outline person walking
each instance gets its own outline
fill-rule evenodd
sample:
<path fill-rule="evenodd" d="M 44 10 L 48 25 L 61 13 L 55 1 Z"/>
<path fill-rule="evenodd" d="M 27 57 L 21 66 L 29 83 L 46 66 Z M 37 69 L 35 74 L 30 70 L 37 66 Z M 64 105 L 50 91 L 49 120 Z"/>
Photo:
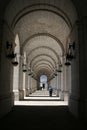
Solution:
<path fill-rule="evenodd" d="M 51 86 L 49 88 L 49 95 L 51 98 L 53 90 Z"/>

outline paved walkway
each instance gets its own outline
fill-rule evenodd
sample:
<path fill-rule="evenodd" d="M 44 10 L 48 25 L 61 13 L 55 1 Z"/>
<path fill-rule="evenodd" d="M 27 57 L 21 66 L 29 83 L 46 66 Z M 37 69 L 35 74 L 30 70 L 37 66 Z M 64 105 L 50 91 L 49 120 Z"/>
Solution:
<path fill-rule="evenodd" d="M 87 124 L 82 121 L 79 120 L 74 117 L 70 114 L 67 106 L 14 106 L 10 112 L 0 120 L 0 124 L 1 130 L 7 129 L 10 130 L 23 130 L 21 129 L 28 130 L 43 130 L 41 129 L 47 130 L 45 129 L 50 130 L 50 129 L 57 130 L 87 130 L 87 126 L 86 126 Z"/>
<path fill-rule="evenodd" d="M 87 123 L 86 123 L 81 120 L 77 119 L 71 115 L 71 114 L 68 109 L 67 102 L 65 101 L 59 101 L 59 98 L 54 95 L 53 97 L 49 97 L 47 94 L 48 92 L 44 90 L 45 91 L 37 91 L 34 93 L 29 96 L 31 97 L 26 97 L 25 96 L 24 101 L 16 101 L 15 104 L 10 112 L 0 120 L 0 127 L 4 129 L 15 130 L 20 130 L 22 129 L 31 130 L 35 129 L 34 130 L 38 129 L 39 130 L 44 129 L 44 130 L 46 129 L 51 130 L 49 129 L 62 130 L 75 130 L 75 129 L 79 130 L 79 129 L 83 130 L 87 130 Z M 39 96 L 38 94 L 39 92 Z M 45 96 L 44 94 L 45 92 Z M 49 102 L 48 100 L 49 98 Z"/>
<path fill-rule="evenodd" d="M 67 106 L 68 105 L 68 101 L 60 101 L 60 98 L 58 97 L 56 97 L 56 93 L 54 91 L 52 97 L 49 97 L 49 91 L 48 93 L 47 89 L 42 89 L 44 90 L 38 90 L 35 92 L 29 95 L 29 97 L 24 97 L 24 100 L 22 101 L 15 101 L 14 104 L 17 105 L 32 106 L 32 105 L 35 106 Z"/>

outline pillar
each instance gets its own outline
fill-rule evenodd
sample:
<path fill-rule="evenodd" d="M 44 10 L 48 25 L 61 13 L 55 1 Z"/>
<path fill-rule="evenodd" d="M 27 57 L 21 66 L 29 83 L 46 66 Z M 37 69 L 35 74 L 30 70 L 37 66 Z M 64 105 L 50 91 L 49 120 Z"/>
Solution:
<path fill-rule="evenodd" d="M 87 71 L 87 17 L 83 17 L 76 25 L 77 28 L 74 28 L 73 33 L 74 31 L 74 36 L 72 33 L 71 37 L 72 41 L 74 39 L 76 44 L 75 51 L 76 51 L 76 55 L 75 59 L 73 59 L 71 66 L 71 90 L 69 98 L 69 109 L 70 111 L 74 116 L 82 118 L 87 119 L 87 77 L 86 79 Z"/>
<path fill-rule="evenodd" d="M 59 97 L 59 75 L 57 71 L 56 82 L 57 88 L 57 92 L 56 96 Z M 57 65 L 57 69 L 58 71 L 58 67 Z"/>
<path fill-rule="evenodd" d="M 10 111 L 14 104 L 14 100 L 13 85 L 13 66 L 10 59 L 8 57 L 7 59 L 7 54 L 6 41 L 8 41 L 8 42 L 13 44 L 14 42 L 14 37 L 13 33 L 9 30 L 11 29 L 7 26 L 7 23 L 3 23 L 2 25 L 3 29 L 3 37 L 1 37 L 1 42 L 0 44 L 2 44 L 2 46 L 0 46 L 1 47 L 0 50 L 0 118 L 6 114 Z"/>
<path fill-rule="evenodd" d="M 61 99 L 61 73 L 58 73 L 58 86 L 59 96 Z"/>
<path fill-rule="evenodd" d="M 23 70 L 22 66 L 22 62 L 23 62 L 21 57 L 20 56 L 19 69 L 19 100 L 23 100 L 24 99 L 24 95 L 23 84 L 23 71 L 22 68 Z"/>
<path fill-rule="evenodd" d="M 64 101 L 64 67 L 63 62 L 61 68 L 59 65 L 59 70 L 62 70 L 58 72 L 58 80 L 59 92 L 59 96 L 62 101 Z"/>
<path fill-rule="evenodd" d="M 29 81 L 30 75 L 29 77 L 28 72 L 26 72 L 25 81 L 25 96 L 29 97 L 27 96 L 29 96 Z"/>
<path fill-rule="evenodd" d="M 19 86 L 18 87 L 19 83 L 19 65 L 15 67 L 14 67 L 13 71 L 14 69 L 13 74 L 13 88 L 14 96 L 14 100 L 17 101 L 19 100 L 19 88 L 18 90 Z"/>
<path fill-rule="evenodd" d="M 30 89 L 29 93 L 32 94 L 32 79 L 31 78 L 33 77 L 29 76 L 29 91 Z"/>
<path fill-rule="evenodd" d="M 84 17 L 79 21 L 78 26 L 79 40 L 79 82 L 80 92 L 79 90 L 80 94 L 79 103 L 78 102 L 79 108 L 78 106 L 79 115 L 81 118 L 85 118 L 87 121 L 87 17 Z"/>
<path fill-rule="evenodd" d="M 63 102 L 64 100 L 64 84 L 63 77 L 64 79 L 63 75 L 64 77 L 63 72 L 63 70 L 60 74 L 59 72 L 60 78 L 60 85 L 61 91 L 60 98 Z"/>
<path fill-rule="evenodd" d="M 69 94 L 71 91 L 71 66 L 64 66 L 64 100 L 67 101 L 69 100 Z"/>

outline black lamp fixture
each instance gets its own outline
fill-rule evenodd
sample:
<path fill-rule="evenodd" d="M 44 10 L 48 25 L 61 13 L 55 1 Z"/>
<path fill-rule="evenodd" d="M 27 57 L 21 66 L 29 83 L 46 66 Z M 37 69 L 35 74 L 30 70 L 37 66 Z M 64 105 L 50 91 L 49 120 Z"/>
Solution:
<path fill-rule="evenodd" d="M 24 64 L 22 65 L 23 69 L 23 72 L 27 72 L 27 68 L 26 64 Z"/>
<path fill-rule="evenodd" d="M 62 64 L 59 64 L 58 70 L 57 68 L 56 71 L 60 73 L 63 71 L 61 70 Z"/>
<path fill-rule="evenodd" d="M 31 76 L 32 75 L 31 70 L 29 67 L 28 71 L 28 75 Z"/>
<path fill-rule="evenodd" d="M 68 49 L 67 51 L 66 58 L 67 59 L 70 61 L 75 58 L 75 42 L 71 43 L 69 43 L 68 46 L 67 50 Z"/>
<path fill-rule="evenodd" d="M 69 60 L 68 62 L 67 58 L 65 64 L 66 66 L 70 66 L 71 64 Z"/>
<path fill-rule="evenodd" d="M 9 43 L 9 41 L 6 41 L 6 46 L 7 52 L 6 56 L 8 59 L 12 59 L 16 57 L 16 53 L 15 55 L 13 45 L 12 43 Z"/>
<path fill-rule="evenodd" d="M 16 56 L 12 61 L 12 64 L 15 66 L 19 65 L 18 64 L 17 57 L 17 53 Z"/>
<path fill-rule="evenodd" d="M 57 72 L 55 72 L 54 75 L 57 76 Z"/>
<path fill-rule="evenodd" d="M 56 71 L 60 73 L 63 71 L 60 69 L 58 70 Z"/>
<path fill-rule="evenodd" d="M 69 43 L 68 46 L 66 56 L 66 60 L 65 64 L 66 66 L 70 66 L 71 65 L 71 61 L 75 58 L 75 42 L 71 43 Z"/>
<path fill-rule="evenodd" d="M 28 70 L 28 75 L 32 77 L 33 78 L 34 77 L 34 73 L 31 69 L 30 67 Z"/>
<path fill-rule="evenodd" d="M 34 78 L 34 74 L 32 72 L 31 77 Z"/>

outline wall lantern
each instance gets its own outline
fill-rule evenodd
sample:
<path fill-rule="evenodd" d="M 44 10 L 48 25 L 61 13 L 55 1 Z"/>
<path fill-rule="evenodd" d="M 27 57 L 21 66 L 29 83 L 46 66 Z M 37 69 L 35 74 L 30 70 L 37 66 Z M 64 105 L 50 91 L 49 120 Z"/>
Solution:
<path fill-rule="evenodd" d="M 26 64 L 24 64 L 22 65 L 23 69 L 23 72 L 27 72 L 27 68 Z"/>
<path fill-rule="evenodd" d="M 66 61 L 65 64 L 66 66 L 70 66 L 72 64 L 68 61 Z"/>
<path fill-rule="evenodd" d="M 59 69 L 59 70 L 56 71 L 60 73 L 63 71 Z"/>
<path fill-rule="evenodd" d="M 75 58 L 75 42 L 71 43 L 69 43 L 67 50 L 66 59 L 70 61 Z"/>
<path fill-rule="evenodd" d="M 32 78 L 34 78 L 34 75 L 32 73 Z"/>
<path fill-rule="evenodd" d="M 65 64 L 66 66 L 70 66 L 71 64 L 71 63 L 67 58 L 66 56 L 66 60 Z"/>
<path fill-rule="evenodd" d="M 68 46 L 66 56 L 66 60 L 65 64 L 66 66 L 70 66 L 71 65 L 71 61 L 75 58 L 75 42 L 71 43 L 69 43 Z"/>
<path fill-rule="evenodd" d="M 28 69 L 28 74 L 29 76 L 32 75 L 31 70 L 32 69 Z"/>
<path fill-rule="evenodd" d="M 6 45 L 7 52 L 6 56 L 8 59 L 12 59 L 16 57 L 16 54 L 14 54 L 14 48 L 12 43 L 9 43 L 7 40 Z"/>
<path fill-rule="evenodd" d="M 57 73 L 54 73 L 55 76 L 57 76 Z"/>
<path fill-rule="evenodd" d="M 60 73 L 63 71 L 61 70 L 62 64 L 59 64 L 58 70 L 57 68 L 56 71 Z"/>
<path fill-rule="evenodd" d="M 12 64 L 15 66 L 19 65 L 18 64 L 17 57 L 17 53 L 16 56 L 12 61 Z"/>

